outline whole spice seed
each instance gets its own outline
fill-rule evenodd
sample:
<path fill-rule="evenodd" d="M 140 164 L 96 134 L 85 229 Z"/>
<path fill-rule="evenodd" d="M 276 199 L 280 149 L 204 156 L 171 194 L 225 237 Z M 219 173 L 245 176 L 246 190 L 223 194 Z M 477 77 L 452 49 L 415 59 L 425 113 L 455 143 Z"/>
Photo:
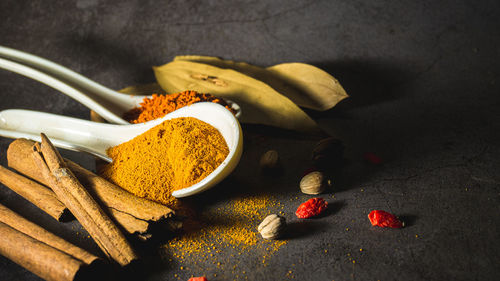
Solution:
<path fill-rule="evenodd" d="M 259 224 L 258 229 L 259 233 L 261 234 L 264 239 L 276 239 L 280 237 L 282 235 L 286 225 L 286 221 L 284 217 L 279 216 L 275 214 L 272 214 L 268 216 Z"/>
<path fill-rule="evenodd" d="M 328 186 L 331 186 L 331 181 L 326 179 L 325 175 L 322 172 L 318 171 L 314 171 L 307 174 L 301 179 L 300 184 L 300 188 L 303 193 L 313 195 L 322 193 Z"/>
<path fill-rule="evenodd" d="M 338 163 L 342 160 L 344 151 L 344 146 L 340 140 L 333 137 L 329 137 L 318 142 L 312 152 L 312 159 L 317 165 L 322 166 L 329 166 L 334 165 Z"/>
<path fill-rule="evenodd" d="M 261 168 L 265 169 L 266 170 L 272 170 L 278 168 L 279 164 L 279 155 L 277 151 L 275 150 L 269 150 L 261 156 L 260 163 Z"/>
<path fill-rule="evenodd" d="M 328 207 L 328 203 L 322 198 L 312 198 L 307 201 L 301 204 L 298 208 L 295 214 L 299 218 L 309 218 L 317 216 L 324 212 L 327 208 Z"/>
<path fill-rule="evenodd" d="M 404 227 L 404 223 L 400 221 L 397 217 L 392 214 L 382 210 L 372 210 L 368 216 L 368 217 L 370 221 L 373 226 L 385 227 L 396 228 L 400 228 Z"/>

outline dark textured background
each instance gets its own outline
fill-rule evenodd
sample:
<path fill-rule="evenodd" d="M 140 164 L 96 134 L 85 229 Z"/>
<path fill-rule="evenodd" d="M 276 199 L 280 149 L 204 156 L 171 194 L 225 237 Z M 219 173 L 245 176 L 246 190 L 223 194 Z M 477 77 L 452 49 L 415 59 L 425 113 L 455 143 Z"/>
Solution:
<path fill-rule="evenodd" d="M 142 280 L 187 280 L 189 276 L 206 274 L 210 280 L 423 280 L 500 280 L 499 230 L 500 160 L 500 82 L 498 78 L 500 66 L 500 1 L 300 1 L 33 1 L 1 0 L 0 5 L 0 44 L 33 53 L 57 62 L 112 88 L 155 81 L 150 67 L 167 62 L 178 54 L 203 54 L 244 61 L 263 66 L 292 61 L 307 62 L 323 68 L 339 79 L 352 97 L 332 110 L 314 116 L 325 130 L 341 138 L 346 144 L 347 164 L 334 180 L 336 197 L 326 194 L 334 210 L 327 216 L 310 222 L 307 235 L 299 235 L 282 248 L 263 266 L 258 253 L 232 257 L 230 252 L 216 258 L 227 263 L 225 268 L 218 268 L 211 259 L 203 262 L 168 262 L 138 273 Z M 254 128 L 246 131 L 245 154 L 239 167 L 227 181 L 202 196 L 213 198 L 233 187 L 250 192 L 259 185 L 275 191 L 275 196 L 285 203 L 285 213 L 288 221 L 295 221 L 293 213 L 299 202 L 308 198 L 298 192 L 297 184 L 301 171 L 309 165 L 308 158 L 315 141 L 282 134 L 269 135 Z M 19 108 L 38 110 L 88 119 L 88 109 L 50 88 L 15 74 L 0 70 L 0 109 Z M 97 252 L 96 247 L 76 223 L 58 224 L 5 187 L 0 187 L 0 202 L 84 248 Z M 259 175 L 257 165 L 259 154 L 271 148 L 278 149 L 285 163 L 285 175 L 271 182 Z M 371 209 L 385 209 L 405 218 L 410 226 L 400 230 L 387 230 L 371 227 L 366 216 Z M 0 256 L 0 280 L 38 280 L 36 276 Z M 362 154 L 368 150 L 377 154 L 385 161 L 380 167 L 372 167 L 363 162 Z M 6 166 L 5 151 L 11 140 L 0 137 L 0 163 Z M 70 152 L 70 157 L 92 168 L 91 158 Z"/>

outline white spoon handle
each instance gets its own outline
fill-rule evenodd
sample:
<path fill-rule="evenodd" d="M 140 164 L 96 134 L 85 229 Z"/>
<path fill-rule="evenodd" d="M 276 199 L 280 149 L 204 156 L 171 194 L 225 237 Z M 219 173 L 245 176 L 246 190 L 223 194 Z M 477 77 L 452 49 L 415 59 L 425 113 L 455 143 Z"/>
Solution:
<path fill-rule="evenodd" d="M 0 68 L 8 70 L 25 76 L 38 81 L 51 87 L 69 96 L 78 101 L 87 107 L 93 110 L 109 122 L 120 124 L 130 124 L 106 108 L 79 90 L 67 84 L 44 73 L 32 68 L 15 62 L 0 58 Z"/>
<path fill-rule="evenodd" d="M 111 102 L 122 108 L 127 110 L 136 105 L 131 103 L 131 99 L 126 95 L 117 92 L 89 79 L 88 78 L 69 69 L 63 66 L 43 58 L 24 52 L 14 49 L 0 46 L 0 56 L 6 58 L 14 60 L 21 63 L 29 65 L 46 72 L 51 75 L 53 75 L 65 81 L 67 81 L 77 86 L 94 95 L 98 96 Z"/>
<path fill-rule="evenodd" d="M 27 110 L 5 110 L 0 112 L 0 136 L 11 138 L 25 138 L 37 141 L 40 141 L 40 133 L 45 133 L 53 142 L 55 146 L 67 149 L 86 152 L 110 162 L 110 158 L 106 156 L 106 150 L 110 145 L 110 143 L 118 143 L 122 142 L 117 137 L 119 126 L 108 124 L 103 124 L 59 115 Z"/>

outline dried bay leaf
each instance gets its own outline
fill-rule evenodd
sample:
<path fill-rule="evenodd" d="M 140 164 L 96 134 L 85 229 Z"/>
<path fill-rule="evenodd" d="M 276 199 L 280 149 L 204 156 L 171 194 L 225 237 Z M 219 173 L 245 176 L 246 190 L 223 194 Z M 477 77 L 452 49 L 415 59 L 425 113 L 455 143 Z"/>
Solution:
<path fill-rule="evenodd" d="M 188 90 L 193 90 L 208 93 L 231 100 L 239 104 L 242 109 L 241 122 L 246 123 L 263 124 L 292 130 L 312 132 L 318 132 L 319 128 L 314 120 L 313 120 L 294 103 L 289 99 L 277 92 L 267 84 L 237 71 L 230 69 L 224 69 L 207 64 L 181 60 L 177 60 L 161 66 L 153 68 L 157 81 L 164 90 L 168 93 L 173 93 Z"/>
<path fill-rule="evenodd" d="M 308 99 L 311 103 L 311 108 L 323 111 L 331 108 L 344 99 L 348 97 L 346 92 L 341 85 L 338 80 L 326 72 L 312 65 L 301 63 L 284 63 L 265 68 L 269 71 L 282 79 L 302 92 L 308 93 Z"/>
<path fill-rule="evenodd" d="M 286 96 L 299 106 L 322 111 L 330 109 L 348 96 L 338 80 L 326 72 L 312 65 L 301 63 L 285 63 L 265 68 L 258 67 L 244 62 L 237 62 L 230 60 L 225 60 L 215 57 L 191 55 L 189 56 L 176 56 L 173 61 L 189 61 L 207 64 L 221 68 L 233 69 L 263 82 L 269 85 L 281 94 Z"/>

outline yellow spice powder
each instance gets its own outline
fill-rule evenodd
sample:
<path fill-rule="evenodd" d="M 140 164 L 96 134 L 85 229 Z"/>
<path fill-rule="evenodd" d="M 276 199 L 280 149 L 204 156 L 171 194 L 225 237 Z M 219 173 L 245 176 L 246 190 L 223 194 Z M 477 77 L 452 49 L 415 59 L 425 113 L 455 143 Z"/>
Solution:
<path fill-rule="evenodd" d="M 219 267 L 223 264 L 232 264 L 232 261 L 226 260 L 219 260 L 218 253 L 235 250 L 240 254 L 247 252 L 252 252 L 260 254 L 263 263 L 284 245 L 288 242 L 285 240 L 266 240 L 261 237 L 257 230 L 258 224 L 268 215 L 274 210 L 281 209 L 284 207 L 273 198 L 267 195 L 260 195 L 258 196 L 252 196 L 238 197 L 231 200 L 227 206 L 203 212 L 200 218 L 195 221 L 189 220 L 184 224 L 185 233 L 172 239 L 163 247 L 167 254 L 181 263 L 188 262 L 191 264 L 201 261 L 210 260 Z"/>
<path fill-rule="evenodd" d="M 99 169 L 100 175 L 137 196 L 149 199 L 166 205 L 175 209 L 179 206 L 179 202 L 171 195 L 172 191 L 188 187 L 200 181 L 215 170 L 224 160 L 230 151 L 223 137 L 217 129 L 210 125 L 195 118 L 187 117 L 168 120 L 127 142 L 111 148 L 107 152 L 113 161 Z"/>

